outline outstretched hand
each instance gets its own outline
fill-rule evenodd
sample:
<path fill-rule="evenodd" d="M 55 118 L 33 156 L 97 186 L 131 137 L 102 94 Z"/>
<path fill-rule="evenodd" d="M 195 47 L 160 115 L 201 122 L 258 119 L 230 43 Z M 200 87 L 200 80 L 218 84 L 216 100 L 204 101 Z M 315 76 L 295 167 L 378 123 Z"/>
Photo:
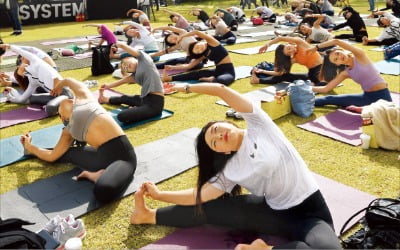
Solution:
<path fill-rule="evenodd" d="M 152 198 L 154 200 L 158 200 L 160 195 L 160 191 L 154 183 L 150 182 L 147 182 L 143 183 L 141 188 L 143 189 L 146 196 Z"/>
<path fill-rule="evenodd" d="M 258 53 L 261 53 L 259 54 L 264 53 L 265 53 L 268 48 L 268 45 L 267 44 L 265 45 L 260 48 Z"/>
<path fill-rule="evenodd" d="M 20 140 L 21 143 L 25 150 L 26 149 L 27 149 L 28 146 L 31 145 L 32 138 L 30 134 L 30 132 L 25 133 L 27 134 L 21 135 Z"/>

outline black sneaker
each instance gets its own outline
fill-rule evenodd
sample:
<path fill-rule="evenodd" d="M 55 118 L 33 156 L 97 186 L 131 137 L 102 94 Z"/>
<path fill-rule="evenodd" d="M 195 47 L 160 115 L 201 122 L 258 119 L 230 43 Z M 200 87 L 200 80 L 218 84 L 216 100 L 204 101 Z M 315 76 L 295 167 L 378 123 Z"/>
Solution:
<path fill-rule="evenodd" d="M 13 36 L 15 36 L 13 35 L 17 36 L 22 34 L 22 31 L 15 31 L 9 35 Z"/>

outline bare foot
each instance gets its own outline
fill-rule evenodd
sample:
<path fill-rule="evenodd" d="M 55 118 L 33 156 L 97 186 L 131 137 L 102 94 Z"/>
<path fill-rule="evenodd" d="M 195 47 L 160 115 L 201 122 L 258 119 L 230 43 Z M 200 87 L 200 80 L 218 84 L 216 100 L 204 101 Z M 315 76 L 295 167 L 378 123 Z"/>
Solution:
<path fill-rule="evenodd" d="M 98 101 L 100 104 L 104 104 L 109 103 L 109 97 L 104 96 L 104 90 L 106 89 L 99 89 L 99 96 Z"/>
<path fill-rule="evenodd" d="M 362 37 L 362 41 L 363 45 L 367 45 L 368 43 L 368 38 L 369 37 L 366 36 Z"/>
<path fill-rule="evenodd" d="M 84 171 L 82 171 L 77 177 L 78 180 L 83 179 L 87 179 L 95 183 L 96 183 L 105 170 L 103 169 L 100 170 L 96 172 Z"/>
<path fill-rule="evenodd" d="M 257 76 L 255 72 L 255 70 L 253 70 L 252 73 L 250 80 L 250 83 L 253 84 L 258 84 L 260 82 L 258 77 Z"/>
<path fill-rule="evenodd" d="M 130 219 L 130 223 L 133 224 L 155 224 L 155 209 L 150 209 L 146 207 L 144 199 L 144 192 L 143 188 L 140 188 L 135 194 L 135 198 L 134 205 L 135 203 L 135 208 L 131 215 Z"/>
<path fill-rule="evenodd" d="M 168 75 L 166 68 L 165 70 L 164 68 L 161 79 L 163 82 L 168 82 L 172 81 L 172 77 Z"/>
<path fill-rule="evenodd" d="M 257 239 L 250 244 L 238 244 L 235 248 L 235 250 L 269 250 L 273 247 L 267 244 L 262 240 L 261 239 Z"/>
<path fill-rule="evenodd" d="M 345 109 L 352 112 L 361 114 L 363 109 L 364 108 L 353 105 L 349 105 L 351 106 L 347 106 Z"/>
<path fill-rule="evenodd" d="M 213 82 L 215 79 L 215 77 L 211 76 L 209 77 L 205 77 L 199 78 L 199 81 L 208 82 Z"/>

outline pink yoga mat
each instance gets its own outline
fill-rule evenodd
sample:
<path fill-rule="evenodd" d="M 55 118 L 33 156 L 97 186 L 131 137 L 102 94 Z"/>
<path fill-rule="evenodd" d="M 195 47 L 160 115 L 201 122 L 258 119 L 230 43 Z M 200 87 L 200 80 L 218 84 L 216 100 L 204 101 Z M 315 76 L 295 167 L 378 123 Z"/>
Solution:
<path fill-rule="evenodd" d="M 48 115 L 45 110 L 41 106 L 35 105 L 30 105 L 30 106 L 6 112 L 0 113 L 0 128 L 8 127 L 16 124 L 23 123 L 35 120 L 39 120 L 48 117 Z"/>
<path fill-rule="evenodd" d="M 257 235 L 233 235 L 226 229 L 208 226 L 200 227 L 180 229 L 160 240 L 141 248 L 146 250 L 153 249 L 233 249 L 238 243 L 248 243 L 257 238 Z M 338 234 L 345 221 L 355 213 L 368 205 L 376 197 L 317 174 L 313 173 L 314 178 L 316 179 L 322 193 L 331 212 L 334 222 L 335 232 Z M 279 245 L 288 241 L 285 239 L 273 236 L 261 235 L 261 238 L 269 244 L 273 246 Z"/>
<path fill-rule="evenodd" d="M 347 143 L 351 145 L 356 146 L 361 145 L 360 134 L 361 136 L 362 130 L 361 132 L 362 119 L 360 114 L 353 113 L 345 110 L 340 109 L 334 112 L 333 112 L 309 122 L 297 126 L 303 129 L 335 139 L 339 141 Z"/>

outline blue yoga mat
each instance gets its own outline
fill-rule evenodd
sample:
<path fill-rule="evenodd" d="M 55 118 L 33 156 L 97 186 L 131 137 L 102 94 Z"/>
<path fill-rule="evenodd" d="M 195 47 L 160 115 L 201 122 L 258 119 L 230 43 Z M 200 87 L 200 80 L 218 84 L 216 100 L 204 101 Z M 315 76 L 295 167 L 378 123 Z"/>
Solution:
<path fill-rule="evenodd" d="M 0 140 L 0 168 L 16 162 L 24 160 L 30 158 L 31 156 L 24 156 L 24 150 L 20 141 L 20 136 L 14 136 Z M 32 139 L 32 143 L 37 146 L 43 148 L 53 148 L 59 140 L 63 126 L 63 124 L 57 125 L 35 131 L 31 133 Z M 110 111 L 112 116 L 121 127 L 125 130 L 134 127 L 139 126 L 148 122 L 166 118 L 172 116 L 174 112 L 167 110 L 163 110 L 162 115 L 154 117 L 147 120 L 129 124 L 124 124 L 119 121 L 116 116 L 125 108 L 120 108 Z"/>
<path fill-rule="evenodd" d="M 378 62 L 374 64 L 377 69 L 378 69 L 380 73 L 385 74 L 396 75 L 400 75 L 400 56 L 398 56 L 389 60 L 383 60 Z"/>

